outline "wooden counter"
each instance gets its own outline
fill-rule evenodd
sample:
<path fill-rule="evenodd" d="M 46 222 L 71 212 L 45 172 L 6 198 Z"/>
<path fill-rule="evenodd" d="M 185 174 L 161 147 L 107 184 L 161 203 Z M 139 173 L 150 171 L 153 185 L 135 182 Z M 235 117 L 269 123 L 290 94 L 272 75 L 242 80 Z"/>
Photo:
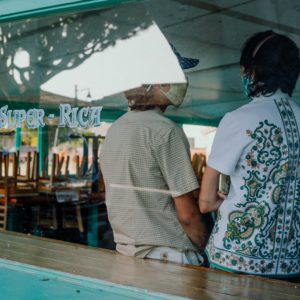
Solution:
<path fill-rule="evenodd" d="M 200 267 L 187 267 L 169 263 L 163 263 L 156 261 L 136 259 L 117 254 L 112 251 L 94 248 L 20 234 L 0 231 L 0 257 L 6 259 L 79 275 L 91 277 L 111 282 L 179 296 L 188 297 L 195 299 L 214 299 L 218 300 L 235 299 L 282 299 L 287 300 L 300 299 L 300 284 L 293 283 L 250 276 L 236 275 Z"/>

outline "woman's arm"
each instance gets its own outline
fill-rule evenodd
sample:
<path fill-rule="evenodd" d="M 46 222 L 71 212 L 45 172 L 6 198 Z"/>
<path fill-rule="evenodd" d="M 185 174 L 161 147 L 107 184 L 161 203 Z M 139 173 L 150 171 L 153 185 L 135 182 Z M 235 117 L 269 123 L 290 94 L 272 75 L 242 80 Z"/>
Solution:
<path fill-rule="evenodd" d="M 205 171 L 203 177 L 201 185 L 201 189 L 199 197 L 199 206 L 201 213 L 206 213 L 214 211 L 216 211 L 222 203 L 226 197 L 224 194 L 218 192 L 219 179 L 220 173 L 214 169 L 207 166 Z"/>

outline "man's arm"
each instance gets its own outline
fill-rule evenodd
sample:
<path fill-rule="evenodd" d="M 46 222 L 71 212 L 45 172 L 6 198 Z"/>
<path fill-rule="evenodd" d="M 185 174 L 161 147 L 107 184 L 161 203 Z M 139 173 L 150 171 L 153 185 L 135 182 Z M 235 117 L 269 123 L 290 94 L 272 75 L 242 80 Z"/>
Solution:
<path fill-rule="evenodd" d="M 214 169 L 207 166 L 205 171 L 203 177 L 201 185 L 201 190 L 199 198 L 199 206 L 201 213 L 206 213 L 210 212 L 215 211 L 217 210 L 224 200 L 226 196 L 225 195 L 218 192 L 219 178 L 220 173 Z"/>
<path fill-rule="evenodd" d="M 193 192 L 191 192 L 174 198 L 175 205 L 178 218 L 184 230 L 193 243 L 198 247 L 201 252 L 204 251 L 206 245 L 212 228 L 212 221 L 210 215 L 204 215 L 200 213 L 198 205 L 196 200 L 193 196 Z"/>

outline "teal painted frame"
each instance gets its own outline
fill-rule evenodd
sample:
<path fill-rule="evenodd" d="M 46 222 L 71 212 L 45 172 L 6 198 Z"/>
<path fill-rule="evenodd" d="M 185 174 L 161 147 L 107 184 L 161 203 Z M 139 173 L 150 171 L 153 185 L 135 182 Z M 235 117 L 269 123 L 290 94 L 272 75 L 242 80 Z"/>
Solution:
<path fill-rule="evenodd" d="M 100 8 L 106 8 L 118 5 L 142 1 L 140 0 L 76 0 L 78 1 L 71 0 L 67 1 L 61 0 L 33 1 L 35 0 L 2 0 L 0 3 L 0 23 L 14 21 L 29 18 L 46 16 L 55 14 L 76 12 L 80 11 L 93 9 Z M 49 6 L 38 4 L 38 2 L 43 3 L 48 2 Z M 16 10 L 10 11 L 12 6 L 14 6 L 15 4 Z"/>
<path fill-rule="evenodd" d="M 131 299 L 160 300 L 187 300 L 188 298 L 157 292 L 151 291 L 144 289 L 114 283 L 106 281 L 99 279 L 76 275 L 60 271 L 57 271 L 52 269 L 35 266 L 4 259 L 0 258 L 0 268 L 16 272 L 24 273 L 36 277 L 36 281 L 53 281 L 62 282 L 68 285 L 73 285 L 75 289 L 77 287 L 80 289 L 91 289 L 103 291 L 111 293 L 115 295 L 120 295 L 125 296 Z M 70 299 L 75 299 L 82 298 L 81 296 L 77 296 L 77 297 L 70 295 Z M 13 284 L 11 289 L 14 289 Z"/>

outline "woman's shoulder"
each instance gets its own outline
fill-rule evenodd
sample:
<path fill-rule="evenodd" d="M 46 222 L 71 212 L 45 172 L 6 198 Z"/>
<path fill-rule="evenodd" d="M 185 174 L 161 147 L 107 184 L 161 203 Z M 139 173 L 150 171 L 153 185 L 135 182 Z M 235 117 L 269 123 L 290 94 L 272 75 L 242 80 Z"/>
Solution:
<path fill-rule="evenodd" d="M 233 126 L 237 126 L 242 127 L 243 124 L 253 121 L 253 118 L 255 114 L 255 109 L 251 103 L 248 103 L 232 111 L 225 114 L 220 123 L 220 125 L 224 125 L 232 127 Z"/>
<path fill-rule="evenodd" d="M 273 99 L 268 99 L 266 100 L 254 100 L 240 107 L 233 111 L 226 114 L 223 119 L 238 123 L 242 126 L 243 124 L 247 125 L 249 123 L 257 122 L 265 120 L 271 120 L 276 122 L 281 120 L 279 114 L 277 105 Z"/>

